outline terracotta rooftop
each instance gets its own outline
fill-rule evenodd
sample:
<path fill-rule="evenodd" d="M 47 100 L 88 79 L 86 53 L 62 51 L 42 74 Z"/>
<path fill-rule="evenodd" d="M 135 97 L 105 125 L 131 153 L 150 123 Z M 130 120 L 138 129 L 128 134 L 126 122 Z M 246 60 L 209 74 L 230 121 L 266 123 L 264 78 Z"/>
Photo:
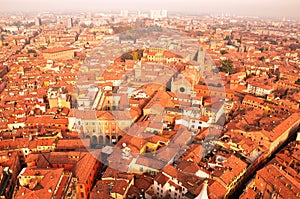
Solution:
<path fill-rule="evenodd" d="M 55 48 L 51 48 L 44 50 L 43 49 L 43 53 L 56 53 L 65 51 L 74 50 L 74 48 L 68 47 L 59 47 Z"/>

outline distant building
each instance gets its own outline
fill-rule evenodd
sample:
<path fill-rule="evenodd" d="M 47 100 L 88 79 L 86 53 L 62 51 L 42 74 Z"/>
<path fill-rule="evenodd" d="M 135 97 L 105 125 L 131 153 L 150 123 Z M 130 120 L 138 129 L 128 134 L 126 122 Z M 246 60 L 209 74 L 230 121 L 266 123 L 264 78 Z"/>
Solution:
<path fill-rule="evenodd" d="M 168 16 L 168 11 L 166 10 L 162 10 L 161 13 L 161 17 L 163 18 L 167 18 Z"/>
<path fill-rule="evenodd" d="M 38 16 L 35 20 L 35 25 L 37 26 L 41 26 L 42 24 L 41 18 L 39 17 Z"/>
<path fill-rule="evenodd" d="M 72 28 L 73 26 L 73 18 L 69 18 L 67 21 L 67 28 Z"/>
<path fill-rule="evenodd" d="M 150 10 L 150 18 L 153 19 L 157 19 L 166 18 L 168 17 L 168 13 L 167 10 Z"/>
<path fill-rule="evenodd" d="M 74 57 L 74 49 L 69 47 L 59 47 L 61 48 L 56 48 L 48 49 L 44 50 L 43 53 L 44 58 L 50 60 L 67 59 L 73 59 Z"/>
<path fill-rule="evenodd" d="M 141 17 L 142 16 L 142 12 L 140 11 L 141 10 L 137 11 L 137 17 Z"/>
<path fill-rule="evenodd" d="M 128 17 L 129 13 L 128 14 L 128 10 L 121 10 L 120 12 L 120 16 L 123 17 Z"/>

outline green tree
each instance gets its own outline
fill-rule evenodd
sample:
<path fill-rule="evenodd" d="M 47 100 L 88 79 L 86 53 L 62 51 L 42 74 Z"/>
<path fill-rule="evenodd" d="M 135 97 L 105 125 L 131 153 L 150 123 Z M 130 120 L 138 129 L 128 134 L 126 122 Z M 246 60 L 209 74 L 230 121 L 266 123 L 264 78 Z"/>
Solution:
<path fill-rule="evenodd" d="M 15 26 L 19 27 L 23 24 L 22 23 L 21 21 L 15 21 L 15 23 L 14 21 L 12 25 Z"/>
<path fill-rule="evenodd" d="M 36 51 L 32 49 L 28 49 L 27 53 L 36 53 Z"/>
<path fill-rule="evenodd" d="M 221 55 L 227 54 L 229 53 L 225 50 L 222 50 L 220 51 Z"/>
<path fill-rule="evenodd" d="M 294 50 L 300 49 L 300 45 L 298 44 L 291 44 L 289 47 L 291 51 L 296 51 Z"/>
<path fill-rule="evenodd" d="M 229 39 L 227 45 L 233 45 L 233 41 L 232 43 L 231 39 Z"/>
<path fill-rule="evenodd" d="M 234 74 L 236 72 L 233 66 L 233 63 L 231 59 L 224 59 L 226 60 L 221 60 L 221 66 L 220 71 L 223 72 L 231 74 Z"/>
<path fill-rule="evenodd" d="M 226 40 L 231 40 L 231 39 L 228 35 L 223 39 Z"/>

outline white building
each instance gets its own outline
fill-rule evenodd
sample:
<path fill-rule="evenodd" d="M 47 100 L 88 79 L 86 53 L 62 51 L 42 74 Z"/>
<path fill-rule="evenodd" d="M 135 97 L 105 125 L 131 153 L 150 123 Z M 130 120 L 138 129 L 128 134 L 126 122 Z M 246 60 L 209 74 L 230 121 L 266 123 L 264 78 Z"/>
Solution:
<path fill-rule="evenodd" d="M 154 179 L 154 183 L 153 190 L 155 195 L 161 198 L 167 198 L 167 197 L 175 199 L 181 199 L 186 198 L 186 194 L 191 190 L 195 190 L 203 183 L 203 179 L 195 176 L 194 174 L 185 173 L 178 170 L 174 167 L 170 165 L 167 165 Z M 205 189 L 205 184 L 201 192 L 200 191 L 197 195 L 204 199 L 205 197 L 205 191 L 207 196 L 207 189 Z M 147 194 L 146 197 L 147 199 Z M 201 196 L 203 195 L 204 197 Z"/>
<path fill-rule="evenodd" d="M 129 14 L 128 10 L 121 10 L 120 12 L 120 16 L 123 17 L 128 17 L 129 15 Z"/>
<path fill-rule="evenodd" d="M 153 19 L 157 19 L 166 18 L 168 17 L 168 13 L 167 10 L 150 10 L 150 18 Z"/>

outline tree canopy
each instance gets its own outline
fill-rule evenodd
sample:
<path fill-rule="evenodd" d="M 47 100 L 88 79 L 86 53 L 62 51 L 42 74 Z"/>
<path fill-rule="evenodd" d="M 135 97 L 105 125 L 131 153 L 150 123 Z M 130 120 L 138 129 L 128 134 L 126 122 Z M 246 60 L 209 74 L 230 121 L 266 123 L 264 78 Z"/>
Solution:
<path fill-rule="evenodd" d="M 233 66 L 233 63 L 231 59 L 224 59 L 226 60 L 221 60 L 221 66 L 220 71 L 223 72 L 231 74 L 234 74 L 236 72 Z"/>

